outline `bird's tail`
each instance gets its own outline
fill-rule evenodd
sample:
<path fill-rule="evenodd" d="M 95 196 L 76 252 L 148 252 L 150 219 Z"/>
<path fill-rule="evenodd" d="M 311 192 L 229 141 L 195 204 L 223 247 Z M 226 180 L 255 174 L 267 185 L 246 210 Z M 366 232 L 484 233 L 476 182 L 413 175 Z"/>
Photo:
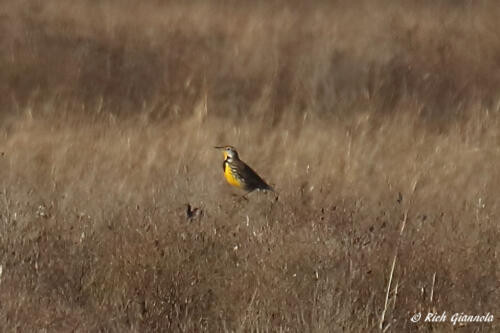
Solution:
<path fill-rule="evenodd" d="M 266 183 L 264 187 L 261 189 L 273 192 L 276 192 L 274 188 Z"/>

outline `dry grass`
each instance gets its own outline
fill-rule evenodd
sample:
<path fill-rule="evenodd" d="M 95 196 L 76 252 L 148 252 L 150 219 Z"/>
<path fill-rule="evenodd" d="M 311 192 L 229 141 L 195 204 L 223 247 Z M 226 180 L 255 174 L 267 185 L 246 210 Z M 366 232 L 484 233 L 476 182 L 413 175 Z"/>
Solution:
<path fill-rule="evenodd" d="M 499 330 L 500 292 L 498 269 L 500 197 L 500 37 L 497 27 L 500 11 L 494 1 L 358 1 L 348 4 L 256 1 L 252 4 L 224 1 L 179 3 L 92 1 L 8 1 L 0 11 L 0 98 L 2 113 L 0 223 L 0 326 L 3 331 L 82 331 L 141 332 L 150 331 L 294 331 L 299 332 L 378 331 L 454 331 L 453 324 L 409 322 L 414 312 L 493 313 L 495 321 L 489 324 L 466 324 L 463 331 L 486 332 Z M 253 192 L 247 201 L 237 200 L 221 176 L 221 154 L 211 147 L 230 143 L 280 193 L 278 197 Z M 203 214 L 189 221 L 185 217 L 186 203 L 201 209 Z"/>

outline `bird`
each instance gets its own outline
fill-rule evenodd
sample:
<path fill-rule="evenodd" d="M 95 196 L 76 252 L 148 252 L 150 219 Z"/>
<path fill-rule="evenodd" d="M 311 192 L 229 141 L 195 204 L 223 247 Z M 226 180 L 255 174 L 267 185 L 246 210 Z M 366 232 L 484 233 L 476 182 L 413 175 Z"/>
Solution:
<path fill-rule="evenodd" d="M 239 158 L 238 153 L 234 147 L 230 146 L 217 146 L 213 148 L 222 150 L 224 155 L 223 168 L 225 179 L 231 185 L 240 189 L 247 191 L 245 195 L 255 190 L 259 190 L 274 191 L 274 189 L 263 180 L 255 171 Z"/>

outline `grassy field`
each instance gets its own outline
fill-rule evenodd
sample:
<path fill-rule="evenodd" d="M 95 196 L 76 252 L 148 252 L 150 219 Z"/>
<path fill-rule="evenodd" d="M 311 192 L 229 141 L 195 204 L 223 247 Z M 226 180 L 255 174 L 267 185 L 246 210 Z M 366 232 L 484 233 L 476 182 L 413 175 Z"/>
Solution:
<path fill-rule="evenodd" d="M 4 0 L 0 12 L 0 331 L 5 332 L 490 332 L 500 331 L 500 169 L 500 6 L 494 1 L 315 1 L 308 3 L 297 1 L 122 1 Z M 237 146 L 240 154 L 278 193 L 251 193 L 246 201 L 222 179 L 222 155 L 213 145 Z M 453 313 L 494 316 L 490 323 L 450 323 Z M 445 323 L 423 322 L 429 312 L 448 315 Z M 200 214 L 188 220 L 186 206 L 199 208 Z M 410 320 L 417 312 L 423 316 L 417 324 Z"/>

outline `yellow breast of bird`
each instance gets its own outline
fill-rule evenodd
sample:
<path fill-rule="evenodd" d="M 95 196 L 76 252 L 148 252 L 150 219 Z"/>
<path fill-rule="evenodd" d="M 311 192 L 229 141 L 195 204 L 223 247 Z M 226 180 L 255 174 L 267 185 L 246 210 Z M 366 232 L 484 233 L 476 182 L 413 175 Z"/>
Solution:
<path fill-rule="evenodd" d="M 231 172 L 231 168 L 227 164 L 226 162 L 224 173 L 225 177 L 227 182 L 232 185 L 239 188 L 242 187 L 242 183 L 240 182 L 238 178 L 234 177 L 233 173 Z"/>

